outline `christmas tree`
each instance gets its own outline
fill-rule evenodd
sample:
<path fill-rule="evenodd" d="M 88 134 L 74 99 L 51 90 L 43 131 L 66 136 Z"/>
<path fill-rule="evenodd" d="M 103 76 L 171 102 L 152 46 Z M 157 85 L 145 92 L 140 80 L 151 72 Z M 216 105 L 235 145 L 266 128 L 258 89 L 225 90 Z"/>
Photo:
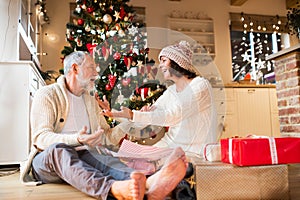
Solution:
<path fill-rule="evenodd" d="M 147 37 L 146 30 L 143 23 L 135 22 L 135 12 L 132 6 L 128 5 L 129 0 L 76 0 L 76 7 L 73 13 L 74 21 L 67 24 L 67 32 L 66 36 L 70 46 L 65 46 L 61 53 L 65 56 L 74 51 L 89 51 L 93 56 L 98 67 L 99 78 L 95 81 L 96 91 L 101 98 L 105 95 L 109 102 L 112 108 L 118 109 L 122 106 L 126 106 L 132 109 L 138 109 L 147 104 L 151 104 L 163 93 L 166 88 L 154 79 L 158 69 L 154 67 L 154 61 L 148 58 L 149 49 L 147 47 Z M 117 122 L 107 117 L 109 123 L 114 126 Z"/>

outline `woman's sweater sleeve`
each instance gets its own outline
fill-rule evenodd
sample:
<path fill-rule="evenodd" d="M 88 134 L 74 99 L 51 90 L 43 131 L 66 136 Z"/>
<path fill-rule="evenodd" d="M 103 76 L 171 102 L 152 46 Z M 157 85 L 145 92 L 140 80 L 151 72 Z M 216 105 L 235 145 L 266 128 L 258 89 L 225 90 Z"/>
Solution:
<path fill-rule="evenodd" d="M 195 84 L 186 91 L 187 95 L 183 94 L 176 94 L 173 90 L 173 92 L 168 90 L 161 96 L 155 104 L 157 108 L 154 111 L 148 112 L 133 111 L 133 122 L 137 122 L 150 124 L 164 126 L 171 126 L 177 124 L 185 118 L 195 114 L 195 113 L 199 112 L 203 109 L 205 109 L 209 106 L 211 106 L 211 100 L 210 93 L 208 89 L 208 85 L 204 82 L 199 84 Z"/>

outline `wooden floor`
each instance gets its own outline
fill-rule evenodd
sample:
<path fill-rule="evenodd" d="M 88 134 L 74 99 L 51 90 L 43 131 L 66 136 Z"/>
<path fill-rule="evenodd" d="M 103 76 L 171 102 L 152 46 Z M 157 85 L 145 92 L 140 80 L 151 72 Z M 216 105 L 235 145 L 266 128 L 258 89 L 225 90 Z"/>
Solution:
<path fill-rule="evenodd" d="M 1 175 L 0 180 L 0 200 L 24 200 L 28 199 L 33 200 L 62 200 L 60 199 L 67 200 L 94 200 L 94 198 L 90 197 L 79 191 L 69 185 L 65 184 L 45 184 L 38 186 L 25 186 L 20 183 L 19 178 L 19 173 L 18 171 L 14 173 L 9 175 Z"/>

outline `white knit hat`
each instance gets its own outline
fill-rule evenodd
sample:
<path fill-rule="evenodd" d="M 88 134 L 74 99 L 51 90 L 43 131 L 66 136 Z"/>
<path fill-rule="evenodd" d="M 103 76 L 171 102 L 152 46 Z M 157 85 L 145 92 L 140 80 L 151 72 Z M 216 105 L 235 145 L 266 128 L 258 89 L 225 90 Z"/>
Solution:
<path fill-rule="evenodd" d="M 160 61 L 161 56 L 164 56 L 172 60 L 178 64 L 181 67 L 191 72 L 196 73 L 196 72 L 192 64 L 193 51 L 191 50 L 190 45 L 187 41 L 181 41 L 177 44 L 171 45 L 166 47 L 162 49 L 158 57 Z"/>

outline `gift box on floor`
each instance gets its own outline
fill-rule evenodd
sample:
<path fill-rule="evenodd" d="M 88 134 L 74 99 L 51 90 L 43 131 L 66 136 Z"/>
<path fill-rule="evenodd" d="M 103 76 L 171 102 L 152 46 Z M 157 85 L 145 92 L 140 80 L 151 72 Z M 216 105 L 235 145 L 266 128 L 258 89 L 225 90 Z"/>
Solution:
<path fill-rule="evenodd" d="M 222 162 L 235 164 L 241 166 L 267 165 L 274 164 L 300 163 L 300 138 L 294 137 L 288 137 L 276 138 L 271 137 L 267 138 L 239 138 L 221 139 L 221 158 Z"/>
<path fill-rule="evenodd" d="M 202 200 L 232 200 L 267 199 L 271 200 L 278 199 L 282 200 L 289 199 L 295 200 L 300 198 L 299 194 L 300 184 L 299 186 L 300 164 L 288 165 L 277 165 L 255 166 L 240 167 L 235 165 L 219 162 L 212 162 L 192 160 L 194 168 L 194 177 L 197 199 Z"/>

